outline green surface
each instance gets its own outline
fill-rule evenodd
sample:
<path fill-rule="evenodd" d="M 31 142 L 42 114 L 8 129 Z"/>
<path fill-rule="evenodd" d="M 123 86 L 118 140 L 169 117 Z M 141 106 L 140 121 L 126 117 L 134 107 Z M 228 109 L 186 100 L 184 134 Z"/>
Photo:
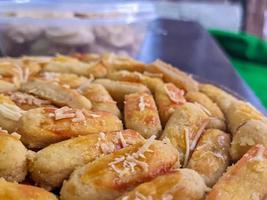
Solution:
<path fill-rule="evenodd" d="M 228 55 L 232 63 L 241 76 L 248 84 L 254 91 L 256 95 L 260 98 L 263 104 L 267 107 L 267 91 L 266 93 L 267 87 L 267 43 L 260 39 L 254 36 L 248 34 L 242 33 L 235 33 L 216 30 L 210 30 L 210 32 Z"/>

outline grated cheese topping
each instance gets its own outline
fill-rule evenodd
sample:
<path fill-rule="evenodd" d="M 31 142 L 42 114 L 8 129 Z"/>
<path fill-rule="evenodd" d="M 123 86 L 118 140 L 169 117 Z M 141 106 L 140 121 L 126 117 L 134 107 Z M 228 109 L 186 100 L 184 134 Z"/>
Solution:
<path fill-rule="evenodd" d="M 170 194 L 164 194 L 161 199 L 162 200 L 172 200 L 175 198 Z"/>
<path fill-rule="evenodd" d="M 23 104 L 34 105 L 38 106 L 47 105 L 51 103 L 50 101 L 46 100 L 39 99 L 31 95 L 24 93 L 18 92 L 14 92 L 16 93 L 12 93 L 10 97 L 13 101 L 19 104 Z"/>
<path fill-rule="evenodd" d="M 71 122 L 82 122 L 86 120 L 85 114 L 83 110 L 78 109 L 74 109 L 67 106 L 64 106 L 64 107 L 57 109 L 55 109 L 53 113 L 49 113 L 48 116 L 54 118 L 56 120 L 72 118 Z"/>
<path fill-rule="evenodd" d="M 135 167 L 138 166 L 143 170 L 146 171 L 148 170 L 148 165 L 146 162 L 138 160 L 140 158 L 145 158 L 144 153 L 147 152 L 152 152 L 148 150 L 150 149 L 149 148 L 154 141 L 156 137 L 157 136 L 151 136 L 142 147 L 141 147 L 135 152 L 131 154 L 127 154 L 124 156 L 117 158 L 113 159 L 115 160 L 111 162 L 110 161 L 109 166 L 119 175 L 117 176 L 122 177 L 127 174 L 135 173 Z M 115 165 L 121 163 L 122 163 L 123 170 L 117 168 Z"/>
<path fill-rule="evenodd" d="M 120 130 L 117 134 L 117 136 L 119 139 L 123 148 L 127 147 L 128 146 L 127 143 L 122 134 Z"/>
<path fill-rule="evenodd" d="M 18 107 L 18 106 L 6 103 L 2 103 L 1 105 L 0 103 L 0 113 L 6 118 L 11 120 L 18 121 L 22 115 L 25 111 L 24 111 Z"/>
<path fill-rule="evenodd" d="M 190 133 L 189 128 L 186 128 L 184 132 L 185 136 L 185 141 L 186 149 L 185 156 L 184 160 L 183 167 L 186 167 L 189 159 L 190 151 L 190 135 L 189 137 Z"/>
<path fill-rule="evenodd" d="M 21 135 L 16 132 L 14 132 L 9 135 L 13 136 L 15 139 L 20 140 L 21 139 Z"/>
<path fill-rule="evenodd" d="M 184 97 L 184 90 L 182 90 L 178 88 L 173 84 L 172 83 L 168 83 L 164 85 L 164 89 L 166 92 L 170 100 L 175 103 L 180 104 L 186 103 L 186 99 Z"/>
<path fill-rule="evenodd" d="M 150 196 L 146 196 L 137 191 L 135 193 L 135 200 L 153 200 L 153 197 L 149 195 Z"/>
<path fill-rule="evenodd" d="M 16 64 L 15 71 L 14 69 L 15 74 L 12 79 L 12 80 L 16 87 L 19 87 L 21 83 L 24 83 L 28 81 L 30 74 L 29 68 L 22 68 L 21 66 L 17 65 Z"/>
<path fill-rule="evenodd" d="M 90 78 L 81 83 L 81 84 L 76 90 L 80 93 L 81 93 L 85 92 L 88 88 L 88 86 L 89 88 L 91 84 L 94 79 L 94 77 L 91 73 L 90 76 Z"/>
<path fill-rule="evenodd" d="M 212 116 L 211 112 L 205 107 L 201 104 L 197 102 L 194 102 L 194 104 L 200 107 L 201 107 L 201 108 L 208 116 Z"/>
<path fill-rule="evenodd" d="M 190 150 L 194 150 L 197 143 L 201 135 L 208 124 L 209 122 L 208 118 L 207 120 L 204 121 L 198 130 L 195 136 L 192 141 L 191 145 L 190 146 Z"/>
<path fill-rule="evenodd" d="M 0 133 L 7 133 L 8 135 L 8 131 L 1 128 L 3 127 L 0 127 L 0 128 Z"/>
<path fill-rule="evenodd" d="M 139 100 L 139 104 L 138 105 L 141 112 L 144 111 L 146 105 L 144 100 L 144 96 L 141 96 Z"/>
<path fill-rule="evenodd" d="M 264 156 L 265 149 L 263 145 L 259 145 L 259 146 L 256 156 L 249 160 L 254 161 L 263 161 L 265 158 L 265 154 Z"/>
<path fill-rule="evenodd" d="M 106 136 L 104 132 L 100 132 L 99 134 L 98 141 L 96 144 L 96 148 L 102 150 L 100 151 L 104 154 L 108 154 L 111 153 L 115 151 L 115 146 L 112 142 L 108 142 L 106 139 Z"/>
<path fill-rule="evenodd" d="M 54 81 L 59 82 L 60 73 L 52 72 L 46 72 L 42 73 L 42 78 L 47 81 Z"/>

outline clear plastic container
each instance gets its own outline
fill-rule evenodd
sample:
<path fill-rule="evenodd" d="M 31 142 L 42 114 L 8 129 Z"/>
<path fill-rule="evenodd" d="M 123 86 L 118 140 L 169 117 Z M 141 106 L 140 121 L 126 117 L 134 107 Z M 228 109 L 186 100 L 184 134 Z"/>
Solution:
<path fill-rule="evenodd" d="M 35 55 L 52 55 L 57 53 L 70 54 L 75 52 L 90 53 L 99 53 L 112 52 L 120 54 L 126 54 L 131 56 L 135 56 L 142 44 L 149 23 L 156 18 L 155 8 L 152 3 L 148 2 L 107 1 L 103 2 L 73 1 L 54 1 L 50 0 L 42 1 L 16 0 L 18 1 L 0 1 L 0 47 L 3 55 L 8 56 Z"/>

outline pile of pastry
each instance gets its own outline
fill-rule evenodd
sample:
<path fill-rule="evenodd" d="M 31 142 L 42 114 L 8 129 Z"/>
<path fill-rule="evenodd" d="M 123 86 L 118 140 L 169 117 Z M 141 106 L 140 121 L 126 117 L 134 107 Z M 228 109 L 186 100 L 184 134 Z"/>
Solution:
<path fill-rule="evenodd" d="M 189 75 L 158 59 L 150 64 L 145 64 L 128 57 L 124 57 L 111 54 L 100 55 L 90 54 L 76 54 L 69 56 L 4 58 L 0 60 L 0 199 L 7 200 L 120 200 L 242 200 L 262 200 L 267 198 L 267 121 L 265 116 L 248 103 L 240 100 L 216 86 L 197 82 Z"/>

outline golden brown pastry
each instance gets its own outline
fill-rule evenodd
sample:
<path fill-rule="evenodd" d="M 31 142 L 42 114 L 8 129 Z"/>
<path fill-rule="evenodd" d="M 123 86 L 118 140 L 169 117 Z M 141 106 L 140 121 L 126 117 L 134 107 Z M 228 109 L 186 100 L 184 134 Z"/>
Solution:
<path fill-rule="evenodd" d="M 20 184 L 8 182 L 3 179 L 0 179 L 0 199 L 3 200 L 57 200 L 57 197 L 53 194 L 41 188 L 36 187 L 29 185 Z"/>
<path fill-rule="evenodd" d="M 190 153 L 195 147 L 199 138 L 207 125 L 209 121 L 209 117 L 206 113 L 199 104 L 186 103 L 183 105 L 172 114 L 168 121 L 162 134 L 161 139 L 165 138 L 170 140 L 171 144 L 172 144 L 178 149 L 180 156 L 181 164 L 182 162 L 185 167 L 187 164 Z"/>
<path fill-rule="evenodd" d="M 17 89 L 15 85 L 9 82 L 4 80 L 0 80 L 0 92 L 2 93 L 6 93 L 10 92 L 18 90 Z"/>
<path fill-rule="evenodd" d="M 63 86 L 64 87 L 69 88 L 76 89 L 83 85 L 88 84 L 91 82 L 93 77 L 92 77 L 89 79 L 83 76 L 79 76 L 75 74 L 70 73 L 66 73 L 48 72 L 44 72 L 40 74 L 38 78 L 42 79 L 42 80 L 54 82 L 59 84 Z"/>
<path fill-rule="evenodd" d="M 138 131 L 143 137 L 148 138 L 154 135 L 158 138 L 160 134 L 162 129 L 160 119 L 158 113 L 157 108 L 152 95 L 142 92 L 144 93 L 133 93 L 125 96 L 124 116 L 125 124 L 126 128 L 129 128 Z"/>
<path fill-rule="evenodd" d="M 24 180 L 27 173 L 27 150 L 24 146 L 19 139 L 20 136 L 16 133 L 9 135 L 7 131 L 2 131 L 4 130 L 0 129 L 0 177 L 4 178 L 9 181 L 20 182 Z"/>
<path fill-rule="evenodd" d="M 0 95 L 0 127 L 1 127 L 9 132 L 14 132 L 17 128 L 17 124 L 19 120 L 24 112 L 20 107 L 16 106 L 16 105 L 8 96 L 1 94 Z"/>
<path fill-rule="evenodd" d="M 158 177 L 149 182 L 144 183 L 139 185 L 135 189 L 116 199 L 117 200 L 134 200 L 138 199 L 159 200 L 199 200 L 203 199 L 205 194 L 207 190 L 207 187 L 204 182 L 201 176 L 193 170 L 189 169 L 178 169 L 177 171 L 166 174 Z"/>
<path fill-rule="evenodd" d="M 132 145 L 109 155 L 104 156 L 93 162 L 76 169 L 72 174 L 69 180 L 64 183 L 60 193 L 61 195 L 61 200 L 85 200 L 89 199 L 110 200 L 117 198 L 125 191 L 131 189 L 141 183 L 148 181 L 157 176 L 167 172 L 178 162 L 178 154 L 176 150 L 172 145 L 166 144 L 160 141 L 153 141 L 154 137 L 152 136 L 151 138 L 144 143 L 144 142 Z"/>
<path fill-rule="evenodd" d="M 156 61 L 146 67 L 145 70 L 154 73 L 162 73 L 163 75 L 163 80 L 167 82 L 171 82 L 175 84 L 177 87 L 186 91 L 198 91 L 198 83 L 190 76 L 184 72 L 160 60 L 156 60 Z"/>
<path fill-rule="evenodd" d="M 92 83 L 85 87 L 86 88 L 81 89 L 81 94 L 90 100 L 92 104 L 92 110 L 97 111 L 104 111 L 112 113 L 120 118 L 121 118 L 121 114 L 119 108 L 118 110 L 117 104 L 112 98 L 108 92 L 105 88 L 105 87 L 100 84 Z"/>
<path fill-rule="evenodd" d="M 114 71 L 123 70 L 134 71 L 143 72 L 145 68 L 145 64 L 135 60 L 127 56 L 121 56 L 110 53 L 111 54 L 107 54 L 103 55 L 101 59 L 103 64 L 107 67 L 109 73 Z"/>
<path fill-rule="evenodd" d="M 237 101 L 237 99 L 233 96 L 228 93 L 220 88 L 217 87 L 213 85 L 209 84 L 200 84 L 200 88 L 199 86 L 200 92 L 201 92 L 205 94 L 214 102 L 218 105 L 224 114 L 225 114 L 229 107 L 232 102 Z"/>
<path fill-rule="evenodd" d="M 226 118 L 228 122 L 228 127 L 232 134 L 234 135 L 240 126 L 244 125 L 247 121 L 253 119 L 258 120 L 262 120 L 264 116 L 258 111 L 253 107 L 247 103 L 242 101 L 236 101 L 232 103 L 231 104 L 226 112 Z"/>
<path fill-rule="evenodd" d="M 243 125 L 239 128 L 233 137 L 231 145 L 231 152 L 230 150 L 232 160 L 236 161 L 242 157 L 250 148 L 256 144 L 260 144 L 267 145 L 267 123 L 263 121 L 251 119 L 252 120 L 249 120 Z"/>
<path fill-rule="evenodd" d="M 81 166 L 94 160 L 99 157 L 113 152 L 144 140 L 142 136 L 139 133 L 129 129 L 125 130 L 105 133 L 101 132 L 97 134 L 92 134 L 84 136 L 80 136 L 64 141 L 51 145 L 39 151 L 33 159 L 29 170 L 31 174 L 31 178 L 39 185 L 49 190 L 55 187 L 60 187 L 63 182 L 63 180 L 68 179 L 69 176 L 76 167 Z"/>
<path fill-rule="evenodd" d="M 166 83 L 161 85 L 160 85 L 156 88 L 155 93 L 155 100 L 158 107 L 160 117 L 162 125 L 165 126 L 166 123 L 173 112 L 186 102 L 185 98 L 184 97 L 184 91 L 178 88 L 172 83 Z"/>
<path fill-rule="evenodd" d="M 96 61 L 96 62 L 85 63 L 78 60 L 72 57 L 59 55 L 59 56 L 53 58 L 47 63 L 43 65 L 43 71 L 48 72 L 68 73 L 71 73 L 84 76 L 89 77 L 92 75 L 95 77 L 102 77 L 106 76 L 107 72 L 107 70 L 105 66 L 100 62 Z"/>
<path fill-rule="evenodd" d="M 63 107 L 59 109 L 47 107 L 32 109 L 23 114 L 18 124 L 18 131 L 21 135 L 23 137 L 21 138 L 22 142 L 30 148 L 42 148 L 50 144 L 54 143 L 76 136 L 80 135 L 84 135 L 101 132 L 121 130 L 123 127 L 122 123 L 119 118 L 112 114 L 107 112 L 95 112 L 84 110 L 77 109 L 73 109 L 68 107 Z"/>
<path fill-rule="evenodd" d="M 189 160 L 187 167 L 194 170 L 200 174 L 204 178 L 206 185 L 210 187 L 216 183 L 219 178 L 225 171 L 229 164 L 230 158 L 229 154 L 230 144 L 230 135 L 224 132 L 217 129 L 209 129 L 204 132 L 199 141 Z"/>
<path fill-rule="evenodd" d="M 163 81 L 158 77 L 151 77 L 143 74 L 139 72 L 131 72 L 124 70 L 120 70 L 122 71 L 117 71 L 113 72 L 108 75 L 108 78 L 112 80 L 129 82 L 140 83 L 145 85 L 149 88 L 152 93 L 155 93 L 155 91 L 159 85 L 163 84 Z"/>
<path fill-rule="evenodd" d="M 207 96 L 203 93 L 199 92 L 193 92 L 191 91 L 186 93 L 185 97 L 187 101 L 195 103 L 199 103 L 200 105 L 204 106 L 204 109 L 206 109 L 211 118 L 209 123 L 207 127 L 209 128 L 213 128 L 218 129 L 225 131 L 226 129 L 226 127 L 224 115 L 216 103 L 215 103 Z"/>
<path fill-rule="evenodd" d="M 257 145 L 252 148 L 233 166 L 229 168 L 227 172 L 223 175 L 215 185 L 207 197 L 207 200 L 241 200 L 262 200 L 266 199 L 267 189 L 266 184 L 267 186 L 267 170 L 267 152 L 266 147 L 261 145 Z"/>
<path fill-rule="evenodd" d="M 39 80 L 35 79 L 37 80 L 30 81 L 26 83 L 23 83 L 20 89 L 21 91 L 29 93 L 37 96 L 43 99 L 49 100 L 53 102 L 53 104 L 60 106 L 64 106 L 66 105 L 73 108 L 77 108 L 90 110 L 92 106 L 90 100 L 89 100 L 85 97 L 81 95 L 76 91 L 48 81 Z"/>
<path fill-rule="evenodd" d="M 120 81 L 115 81 L 107 79 L 98 79 L 93 82 L 95 83 L 103 85 L 107 90 L 115 101 L 117 102 L 119 107 L 122 108 L 123 108 L 123 104 L 125 95 L 133 93 L 142 92 L 150 92 L 148 88 L 144 85 L 139 83 L 132 83 Z"/>
<path fill-rule="evenodd" d="M 29 94 L 17 91 L 18 92 L 15 92 L 9 93 L 10 99 L 19 107 L 24 110 L 29 110 L 35 108 L 46 106 L 51 106 L 52 102 L 48 100 L 44 100 Z"/>

